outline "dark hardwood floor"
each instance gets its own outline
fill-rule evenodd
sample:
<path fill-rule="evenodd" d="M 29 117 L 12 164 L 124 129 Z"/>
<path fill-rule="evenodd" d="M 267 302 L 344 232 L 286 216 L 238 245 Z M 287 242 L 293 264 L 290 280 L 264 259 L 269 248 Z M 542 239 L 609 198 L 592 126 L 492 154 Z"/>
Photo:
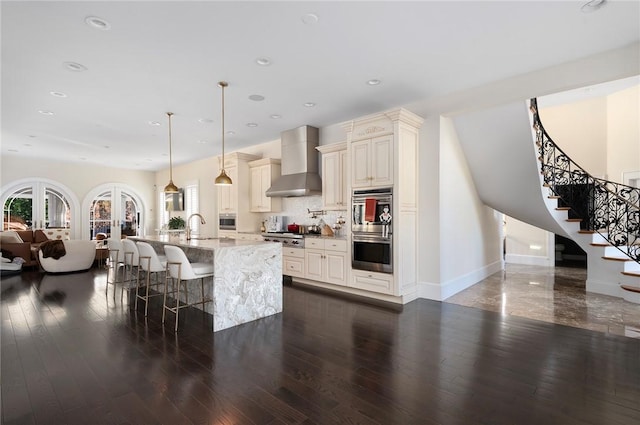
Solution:
<path fill-rule="evenodd" d="M 104 297 L 105 272 L 94 270 L 84 273 L 54 276 L 25 271 L 21 276 L 2 278 L 1 309 L 1 387 L 3 424 L 465 424 L 640 424 L 640 340 L 537 321 L 456 305 L 424 300 L 408 303 L 401 312 L 341 299 L 295 287 L 285 287 L 284 313 L 213 334 L 211 317 L 194 309 L 181 316 L 180 333 L 174 335 L 172 318 L 163 329 L 158 297 L 150 306 L 148 318 L 120 302 L 120 295 Z"/>

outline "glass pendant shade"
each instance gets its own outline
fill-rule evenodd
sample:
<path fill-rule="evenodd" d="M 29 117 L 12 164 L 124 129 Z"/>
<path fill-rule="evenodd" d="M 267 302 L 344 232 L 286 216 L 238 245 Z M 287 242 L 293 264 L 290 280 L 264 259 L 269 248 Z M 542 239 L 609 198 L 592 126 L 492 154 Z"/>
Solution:
<path fill-rule="evenodd" d="M 173 183 L 172 178 L 172 151 L 171 128 L 171 116 L 174 114 L 171 112 L 167 112 L 169 123 L 169 146 L 170 168 L 170 181 L 165 187 L 163 191 L 165 193 L 178 193 L 179 191 L 178 187 Z"/>
<path fill-rule="evenodd" d="M 228 86 L 227 82 L 222 81 L 217 84 L 222 90 L 222 117 L 221 121 L 222 133 L 222 143 L 221 170 L 220 174 L 215 180 L 215 185 L 231 185 L 232 181 L 225 171 L 224 166 L 225 161 L 224 158 L 224 149 L 225 145 L 224 140 L 225 135 L 224 118 L 225 114 L 224 101 L 224 89 Z"/>

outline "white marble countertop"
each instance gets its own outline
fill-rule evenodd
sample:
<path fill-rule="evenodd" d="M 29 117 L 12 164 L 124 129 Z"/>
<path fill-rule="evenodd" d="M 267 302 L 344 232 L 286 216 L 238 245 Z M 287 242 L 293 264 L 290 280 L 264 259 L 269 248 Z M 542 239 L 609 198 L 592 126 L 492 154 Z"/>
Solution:
<path fill-rule="evenodd" d="M 214 238 L 192 239 L 188 241 L 185 239 L 174 236 L 164 235 L 155 236 L 156 235 L 129 237 L 134 240 L 148 241 L 165 243 L 177 246 L 189 248 L 197 248 L 205 250 L 215 250 L 220 248 L 259 245 L 270 243 L 269 242 L 246 240 L 241 240 L 229 238 Z"/>

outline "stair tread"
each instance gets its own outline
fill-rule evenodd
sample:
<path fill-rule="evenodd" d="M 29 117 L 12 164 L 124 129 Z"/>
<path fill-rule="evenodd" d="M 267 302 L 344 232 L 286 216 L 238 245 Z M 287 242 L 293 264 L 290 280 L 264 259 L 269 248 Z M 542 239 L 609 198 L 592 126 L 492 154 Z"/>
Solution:
<path fill-rule="evenodd" d="M 569 218 L 565 220 L 568 222 L 582 222 L 583 220 L 579 218 Z"/>
<path fill-rule="evenodd" d="M 615 261 L 633 261 L 629 258 L 613 257 L 607 256 L 603 256 L 602 258 L 606 260 Z"/>
<path fill-rule="evenodd" d="M 560 199 L 560 196 L 556 195 L 550 195 L 549 194 L 548 199 Z"/>
<path fill-rule="evenodd" d="M 592 246 L 605 247 L 613 246 L 611 244 L 607 243 L 597 243 L 593 242 L 589 244 Z"/>
<path fill-rule="evenodd" d="M 578 233 L 581 234 L 592 234 L 596 233 L 595 231 L 591 230 L 579 230 Z"/>
<path fill-rule="evenodd" d="M 632 292 L 640 293 L 640 287 L 637 287 L 629 285 L 621 285 L 621 288 L 624 290 Z"/>
<path fill-rule="evenodd" d="M 566 211 L 571 210 L 571 207 L 557 207 L 554 209 L 561 211 Z"/>

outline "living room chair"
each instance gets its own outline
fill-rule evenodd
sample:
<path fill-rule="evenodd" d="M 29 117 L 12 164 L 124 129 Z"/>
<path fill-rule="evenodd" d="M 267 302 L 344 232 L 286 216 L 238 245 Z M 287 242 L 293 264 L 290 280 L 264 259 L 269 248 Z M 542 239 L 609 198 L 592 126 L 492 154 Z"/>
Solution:
<path fill-rule="evenodd" d="M 210 277 L 214 277 L 214 272 L 213 263 L 189 262 L 184 252 L 181 248 L 165 244 L 164 249 L 167 259 L 167 282 L 164 287 L 162 324 L 165 320 L 166 310 L 175 313 L 175 321 L 174 332 L 178 331 L 178 322 L 180 309 L 197 304 L 202 304 L 203 312 L 205 303 L 212 301 L 212 297 L 206 297 L 204 287 L 204 279 Z M 189 295 L 187 283 L 195 280 L 200 280 L 200 300 L 190 304 L 188 298 Z M 167 299 L 169 280 L 171 280 L 171 293 L 175 300 L 175 306 L 171 306 L 167 304 Z M 184 284 L 185 301 L 183 303 L 180 298 L 180 284 Z"/>
<path fill-rule="evenodd" d="M 163 256 L 159 256 L 149 243 L 138 241 L 136 245 L 138 249 L 139 257 L 138 277 L 136 281 L 140 282 L 139 274 L 141 271 L 145 273 L 145 290 L 143 295 L 139 295 L 139 285 L 136 289 L 135 308 L 137 312 L 138 299 L 145 301 L 145 317 L 148 315 L 148 302 L 151 297 L 161 295 L 160 293 L 154 294 L 149 294 L 150 287 L 156 287 L 162 284 L 162 281 L 158 278 L 158 274 L 166 272 L 166 265 L 167 259 Z M 151 275 L 155 274 L 155 283 L 151 283 Z"/>

